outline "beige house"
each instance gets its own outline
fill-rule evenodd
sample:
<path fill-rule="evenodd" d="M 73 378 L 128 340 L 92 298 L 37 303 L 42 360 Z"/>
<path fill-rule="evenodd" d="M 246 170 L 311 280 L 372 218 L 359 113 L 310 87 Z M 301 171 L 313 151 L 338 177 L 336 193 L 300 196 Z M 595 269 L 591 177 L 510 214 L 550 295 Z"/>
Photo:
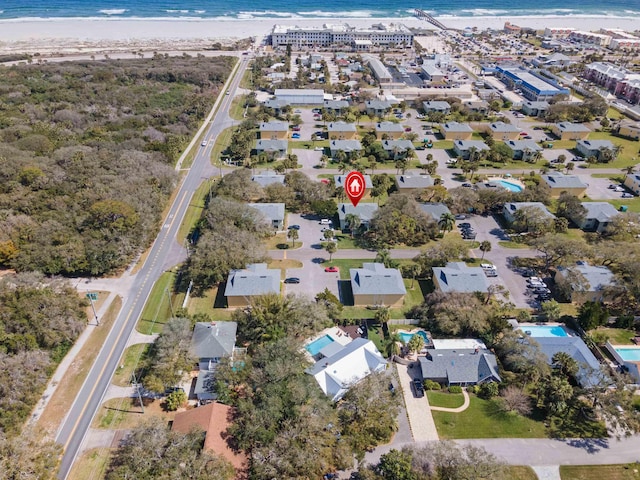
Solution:
<path fill-rule="evenodd" d="M 382 263 L 363 263 L 362 268 L 356 268 L 350 269 L 351 284 L 352 288 L 355 306 L 378 306 L 401 307 L 403 303 L 406 293 L 406 289 L 401 275 L 398 269 L 386 268 Z"/>
<path fill-rule="evenodd" d="M 615 285 L 615 278 L 613 273 L 607 266 L 592 266 L 585 262 L 579 261 L 575 265 L 568 267 L 558 267 L 554 277 L 556 283 L 560 291 L 572 302 L 583 303 L 587 301 L 602 301 L 609 300 L 608 287 Z"/>
<path fill-rule="evenodd" d="M 619 126 L 618 134 L 625 137 L 637 140 L 640 140 L 640 123 L 624 123 Z"/>
<path fill-rule="evenodd" d="M 336 122 L 332 122 L 327 125 L 328 135 L 329 140 L 352 140 L 357 138 L 356 126 L 354 124 L 341 121 Z"/>
<path fill-rule="evenodd" d="M 473 129 L 469 125 L 465 123 L 452 122 L 448 122 L 440 125 L 440 129 L 442 134 L 446 140 L 471 140 L 473 133 Z"/>
<path fill-rule="evenodd" d="M 402 137 L 404 130 L 403 126 L 401 124 L 392 122 L 380 122 L 376 124 L 376 134 L 378 141 L 384 138 L 396 140 Z"/>
<path fill-rule="evenodd" d="M 633 173 L 631 174 L 627 174 L 624 181 L 624 185 L 636 195 L 640 195 L 640 174 Z"/>
<path fill-rule="evenodd" d="M 560 172 L 555 171 L 542 175 L 542 181 L 540 185 L 549 191 L 549 195 L 553 198 L 558 198 L 563 191 L 579 197 L 585 196 L 587 186 L 577 175 L 566 175 Z"/>
<path fill-rule="evenodd" d="M 266 263 L 248 265 L 246 269 L 240 270 L 232 270 L 228 277 L 225 290 L 225 294 L 229 308 L 240 308 L 249 306 L 252 299 L 261 295 L 270 294 L 280 294 L 280 283 L 281 269 L 268 269 Z"/>
<path fill-rule="evenodd" d="M 520 129 L 510 124 L 502 122 L 493 122 L 488 125 L 488 131 L 491 135 L 494 140 L 499 141 L 518 140 L 520 133 Z"/>
<path fill-rule="evenodd" d="M 262 122 L 259 127 L 260 135 L 260 139 L 275 140 L 286 140 L 288 135 L 289 128 L 289 124 L 285 122 L 277 122 Z"/>
<path fill-rule="evenodd" d="M 583 125 L 569 122 L 559 122 L 551 126 L 551 130 L 553 134 L 557 136 L 561 140 L 586 140 L 588 136 L 591 131 Z"/>

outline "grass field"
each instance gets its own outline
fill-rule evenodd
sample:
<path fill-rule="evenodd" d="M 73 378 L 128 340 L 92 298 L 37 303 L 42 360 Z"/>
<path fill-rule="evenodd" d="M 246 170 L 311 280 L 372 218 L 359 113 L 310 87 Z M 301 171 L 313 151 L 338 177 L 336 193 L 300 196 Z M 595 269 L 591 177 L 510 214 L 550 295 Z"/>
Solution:
<path fill-rule="evenodd" d="M 279 249 L 279 245 L 287 244 L 289 250 L 294 249 L 300 248 L 302 246 L 302 242 L 298 241 L 294 241 L 294 246 L 292 246 L 292 241 L 288 238 L 286 233 L 279 233 L 264 240 L 266 250 L 274 250 Z"/>
<path fill-rule="evenodd" d="M 640 212 L 640 197 L 633 197 L 635 198 L 622 199 L 618 199 L 608 200 L 608 202 L 615 206 L 618 211 L 621 205 L 627 206 L 629 212 L 633 212 L 638 213 Z"/>
<path fill-rule="evenodd" d="M 562 480 L 633 480 L 640 479 L 640 467 L 634 463 L 627 465 L 599 465 L 577 466 L 560 466 L 560 476 Z"/>
<path fill-rule="evenodd" d="M 70 472 L 68 478 L 70 480 L 76 480 L 99 479 L 103 478 L 110 459 L 112 450 L 108 448 L 97 448 L 86 451 L 76 459 Z"/>
<path fill-rule="evenodd" d="M 452 408 L 457 408 L 463 405 L 464 401 L 464 396 L 460 393 L 452 394 L 452 393 L 437 391 L 426 391 L 430 406 Z"/>
<path fill-rule="evenodd" d="M 440 438 L 447 439 L 486 438 L 546 438 L 545 426 L 542 421 L 516 415 L 502 413 L 497 406 L 495 400 L 487 400 L 481 399 L 474 395 L 470 395 L 470 406 L 464 412 L 456 413 L 433 411 L 432 413 Z"/>
<path fill-rule="evenodd" d="M 229 127 L 221 132 L 216 139 L 215 145 L 211 151 L 210 161 L 214 165 L 218 166 L 220 161 L 220 157 L 223 151 L 227 148 L 230 143 L 233 131 L 233 127 Z"/>
<path fill-rule="evenodd" d="M 510 480 L 539 480 L 536 474 L 531 467 L 525 466 L 508 466 L 509 476 Z"/>
<path fill-rule="evenodd" d="M 231 320 L 232 311 L 221 308 L 213 308 L 217 307 L 216 302 L 218 295 L 218 285 L 211 288 L 206 290 L 205 290 L 201 296 L 195 296 L 191 295 L 187 304 L 187 310 L 191 315 L 202 314 L 208 315 L 213 320 Z M 224 297 L 221 296 L 220 300 L 224 301 Z M 220 285 L 224 288 L 224 284 Z"/>
<path fill-rule="evenodd" d="M 139 368 L 141 362 L 150 348 L 151 344 L 135 344 L 126 349 L 120 361 L 121 368 L 117 368 L 112 379 L 112 383 L 119 386 L 129 386 L 132 382 L 132 375 L 135 369 Z"/>
<path fill-rule="evenodd" d="M 200 219 L 205 206 L 205 202 L 212 186 L 212 181 L 206 180 L 201 183 L 191 199 L 184 217 L 177 234 L 177 239 L 179 243 L 182 243 L 196 225 Z"/>
<path fill-rule="evenodd" d="M 633 345 L 633 342 L 631 342 L 631 338 L 635 337 L 635 331 L 631 330 L 624 329 L 612 328 L 599 327 L 596 331 L 605 333 L 609 337 L 611 344 L 624 345 Z"/>
<path fill-rule="evenodd" d="M 594 169 L 603 168 L 618 168 L 620 169 L 637 164 L 639 155 L 638 153 L 640 145 L 638 141 L 631 140 L 613 135 L 609 132 L 593 132 L 588 135 L 590 140 L 610 140 L 615 145 L 619 145 L 623 147 L 617 159 L 609 163 L 601 163 L 591 164 L 590 168 Z"/>
<path fill-rule="evenodd" d="M 178 296 L 173 293 L 173 289 L 176 276 L 174 272 L 164 272 L 155 284 L 146 303 L 139 321 L 136 328 L 140 333 L 147 334 L 159 333 L 163 330 L 164 324 L 171 318 L 171 309 L 180 305 Z"/>
<path fill-rule="evenodd" d="M 134 428 L 140 425 L 152 417 L 161 416 L 167 423 L 174 418 L 176 412 L 167 412 L 163 410 L 161 401 L 156 400 L 144 407 L 144 414 L 142 408 L 134 405 L 131 398 L 113 398 L 103 403 L 100 407 L 92 423 L 92 428 L 109 429 L 125 429 Z"/>

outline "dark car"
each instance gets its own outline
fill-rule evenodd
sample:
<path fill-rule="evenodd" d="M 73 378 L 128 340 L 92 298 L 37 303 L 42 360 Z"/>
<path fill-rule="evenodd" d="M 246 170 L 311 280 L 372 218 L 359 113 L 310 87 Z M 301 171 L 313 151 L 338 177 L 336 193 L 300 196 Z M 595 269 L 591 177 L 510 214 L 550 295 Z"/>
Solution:
<path fill-rule="evenodd" d="M 300 225 L 294 224 L 295 225 L 291 225 L 287 228 L 290 230 L 300 230 Z"/>
<path fill-rule="evenodd" d="M 296 277 L 291 277 L 285 279 L 284 283 L 289 284 L 299 284 L 300 282 L 300 278 Z"/>
<path fill-rule="evenodd" d="M 471 228 L 471 224 L 467 222 L 465 222 L 463 223 L 458 224 L 459 229 L 460 228 Z"/>
<path fill-rule="evenodd" d="M 420 398 L 424 396 L 424 389 L 423 382 L 419 379 L 413 379 L 412 384 L 416 398 Z"/>
<path fill-rule="evenodd" d="M 464 183 L 463 182 L 462 187 L 468 188 L 471 188 L 473 185 L 470 183 Z"/>

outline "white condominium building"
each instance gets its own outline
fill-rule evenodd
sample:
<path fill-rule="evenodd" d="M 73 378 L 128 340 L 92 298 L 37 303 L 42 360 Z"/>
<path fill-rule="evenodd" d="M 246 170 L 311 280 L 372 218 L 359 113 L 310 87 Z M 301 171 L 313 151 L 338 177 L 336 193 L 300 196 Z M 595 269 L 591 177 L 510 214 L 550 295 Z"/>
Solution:
<path fill-rule="evenodd" d="M 274 25 L 271 35 L 271 45 L 276 46 L 291 45 L 295 47 L 303 47 L 340 45 L 344 46 L 349 45 L 358 49 L 367 49 L 371 46 L 403 46 L 410 47 L 413 42 L 413 34 L 404 24 L 388 24 L 381 23 L 373 25 L 369 28 L 363 28 L 353 27 L 347 24 L 325 24 L 321 27 L 310 27 L 304 28 L 296 26 L 282 25 Z"/>

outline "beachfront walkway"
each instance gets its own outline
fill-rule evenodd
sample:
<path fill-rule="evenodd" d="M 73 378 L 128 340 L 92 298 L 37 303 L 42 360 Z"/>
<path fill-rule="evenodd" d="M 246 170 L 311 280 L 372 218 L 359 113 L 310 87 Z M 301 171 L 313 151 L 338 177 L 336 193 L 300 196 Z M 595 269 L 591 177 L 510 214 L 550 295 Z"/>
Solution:
<path fill-rule="evenodd" d="M 463 405 L 459 407 L 454 408 L 442 407 L 432 406 L 429 408 L 433 411 L 439 411 L 457 413 L 461 412 L 465 410 L 469 407 L 470 403 L 470 398 L 466 390 L 463 387 L 462 392 L 464 399 Z"/>
<path fill-rule="evenodd" d="M 397 364 L 397 368 L 399 381 L 404 397 L 407 414 L 414 441 L 429 441 L 438 440 L 439 438 L 431 412 L 427 397 L 416 398 L 411 387 L 412 376 L 411 375 L 412 370 L 420 371 L 420 367 L 411 369 L 401 364 Z"/>

